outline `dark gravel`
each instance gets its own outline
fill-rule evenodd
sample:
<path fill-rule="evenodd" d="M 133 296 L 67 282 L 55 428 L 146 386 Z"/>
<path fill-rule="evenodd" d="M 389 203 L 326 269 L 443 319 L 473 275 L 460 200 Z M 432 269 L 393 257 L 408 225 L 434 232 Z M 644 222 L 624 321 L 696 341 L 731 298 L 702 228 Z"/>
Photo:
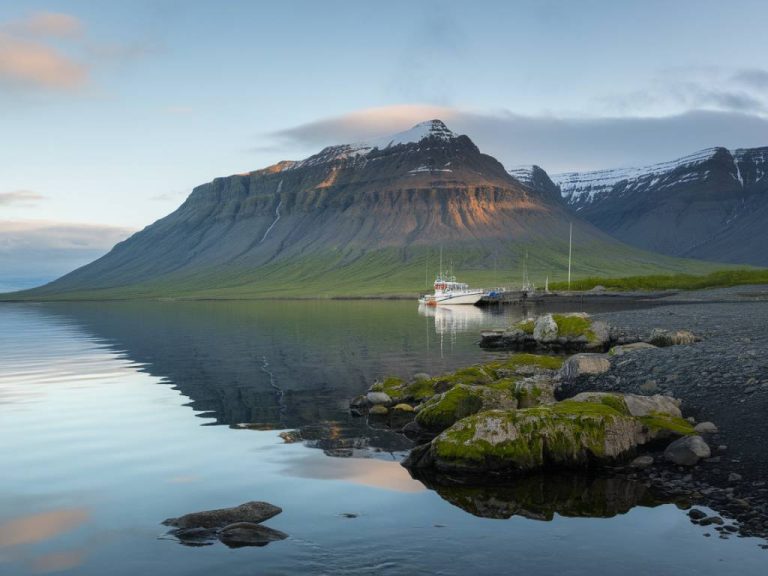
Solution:
<path fill-rule="evenodd" d="M 739 521 L 741 535 L 768 535 L 768 347 L 768 286 L 750 286 L 682 294 L 666 299 L 669 305 L 593 315 L 627 332 L 647 336 L 653 328 L 690 330 L 703 339 L 699 343 L 639 352 L 613 358 L 611 370 L 603 375 L 580 379 L 563 389 L 566 396 L 588 390 L 617 391 L 644 394 L 664 393 L 682 399 L 684 417 L 693 416 L 697 422 L 712 421 L 718 426 L 718 433 L 703 436 L 713 449 L 713 457 L 691 469 L 681 469 L 663 463 L 637 474 L 676 493 L 693 495 L 694 501 L 711 507 Z"/>

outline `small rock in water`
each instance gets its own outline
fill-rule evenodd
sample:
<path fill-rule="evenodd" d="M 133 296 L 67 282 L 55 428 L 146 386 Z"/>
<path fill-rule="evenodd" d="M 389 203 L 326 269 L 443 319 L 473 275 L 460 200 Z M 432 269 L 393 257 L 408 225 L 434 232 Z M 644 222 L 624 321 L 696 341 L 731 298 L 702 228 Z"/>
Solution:
<path fill-rule="evenodd" d="M 694 428 L 695 431 L 700 434 L 705 433 L 718 433 L 718 428 L 714 423 L 706 421 L 708 422 L 702 422 L 696 425 Z"/>
<path fill-rule="evenodd" d="M 168 534 L 176 538 L 182 544 L 186 546 L 196 547 L 212 545 L 216 539 L 217 535 L 216 529 L 194 527 L 196 528 L 182 528 L 170 531 Z"/>
<path fill-rule="evenodd" d="M 288 535 L 278 530 L 272 529 L 262 525 L 248 522 L 238 522 L 226 526 L 222 528 L 218 535 L 219 540 L 230 548 L 235 548 L 249 546 L 264 546 L 272 542 L 286 539 Z"/>
<path fill-rule="evenodd" d="M 260 523 L 281 513 L 282 509 L 266 502 L 252 501 L 236 507 L 211 510 L 187 514 L 177 518 L 166 519 L 162 524 L 182 528 L 219 528 L 237 522 Z"/>
<path fill-rule="evenodd" d="M 341 513 L 340 516 L 346 518 L 353 519 L 358 517 L 358 514 L 354 513 Z"/>
<path fill-rule="evenodd" d="M 371 407 L 368 413 L 373 416 L 383 416 L 387 415 L 389 411 L 386 406 L 382 404 L 378 404 Z"/>
<path fill-rule="evenodd" d="M 297 430 L 293 430 L 291 431 L 286 431 L 279 433 L 279 437 L 283 439 L 286 444 L 290 444 L 298 442 L 302 440 L 301 432 Z"/>
<path fill-rule="evenodd" d="M 688 512 L 688 516 L 693 520 L 701 520 L 705 518 L 706 517 L 706 513 L 698 509 L 694 508 Z"/>
<path fill-rule="evenodd" d="M 724 521 L 721 517 L 717 516 L 712 516 L 710 517 L 706 517 L 700 520 L 700 525 L 705 526 L 714 525 L 712 524 L 719 525 L 723 525 Z"/>
<path fill-rule="evenodd" d="M 729 482 L 737 482 L 742 480 L 742 476 L 737 473 L 733 472 L 729 474 L 728 479 Z"/>

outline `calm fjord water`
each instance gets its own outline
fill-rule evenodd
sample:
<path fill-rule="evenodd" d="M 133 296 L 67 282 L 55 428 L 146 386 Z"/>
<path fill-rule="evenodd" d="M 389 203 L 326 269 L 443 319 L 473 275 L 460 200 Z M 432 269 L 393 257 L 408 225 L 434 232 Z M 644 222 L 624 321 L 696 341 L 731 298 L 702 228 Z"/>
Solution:
<path fill-rule="evenodd" d="M 764 574 L 767 558 L 752 539 L 709 539 L 672 504 L 658 505 L 635 487 L 584 484 L 580 479 L 562 478 L 560 484 L 522 483 L 490 491 L 433 491 L 411 478 L 398 462 L 410 444 L 398 435 L 369 428 L 364 420 L 348 417 L 345 402 L 383 374 L 438 373 L 494 356 L 476 347 L 479 328 L 506 325 L 522 312 L 514 307 L 495 314 L 472 308 L 419 314 L 413 302 L 158 302 L 132 303 L 0 305 L 0 574 L 168 575 L 223 574 L 687 574 Z M 163 519 L 199 510 L 235 505 L 250 500 L 267 500 L 285 511 L 265 524 L 288 533 L 291 538 L 260 548 L 229 549 L 221 544 L 191 549 L 164 537 Z M 303 428 L 306 443 L 284 444 L 279 430 Z M 591 499 L 593 508 L 572 505 L 576 493 Z M 576 511 L 594 517 L 567 517 Z M 533 520 L 514 513 L 553 519 Z"/>

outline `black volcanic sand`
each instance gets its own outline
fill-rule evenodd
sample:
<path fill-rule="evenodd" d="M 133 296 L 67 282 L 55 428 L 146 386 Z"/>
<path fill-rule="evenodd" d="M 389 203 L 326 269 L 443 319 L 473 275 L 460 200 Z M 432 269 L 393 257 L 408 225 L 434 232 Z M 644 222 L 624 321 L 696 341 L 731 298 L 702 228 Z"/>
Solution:
<path fill-rule="evenodd" d="M 629 392 L 642 394 L 663 393 L 682 399 L 684 417 L 693 416 L 697 422 L 711 421 L 717 425 L 719 433 L 703 435 L 712 448 L 712 457 L 692 468 L 681 468 L 664 463 L 662 453 L 656 453 L 656 464 L 648 469 L 630 473 L 671 494 L 691 496 L 695 503 L 711 507 L 719 513 L 739 521 L 739 535 L 768 536 L 768 435 L 766 431 L 768 410 L 768 286 L 743 286 L 725 289 L 715 289 L 682 294 L 667 299 L 668 306 L 593 315 L 627 331 L 647 335 L 654 328 L 691 330 L 703 340 L 693 345 L 643 351 L 612 358 L 610 371 L 599 376 L 583 377 L 563 387 L 563 397 L 589 390 Z M 715 524 L 722 538 L 730 532 Z"/>

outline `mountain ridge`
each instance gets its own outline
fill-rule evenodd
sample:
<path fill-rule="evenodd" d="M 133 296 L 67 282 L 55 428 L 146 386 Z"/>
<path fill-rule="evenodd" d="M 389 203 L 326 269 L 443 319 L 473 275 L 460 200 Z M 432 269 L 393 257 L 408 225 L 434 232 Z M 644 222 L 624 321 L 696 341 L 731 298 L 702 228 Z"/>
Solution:
<path fill-rule="evenodd" d="M 524 248 L 531 253 L 531 270 L 554 275 L 564 272 L 568 226 L 574 221 L 575 248 L 591 255 L 583 273 L 593 274 L 609 270 L 675 270 L 684 265 L 700 271 L 712 270 L 711 265 L 671 260 L 627 248 L 582 220 L 571 217 L 544 170 L 536 172 L 535 185 L 527 185 L 508 173 L 498 160 L 481 152 L 468 136 L 452 133 L 440 120 L 430 120 L 404 132 L 370 143 L 330 146 L 301 161 L 284 161 L 262 169 L 215 179 L 196 187 L 177 210 L 115 246 L 107 255 L 47 285 L 26 293 L 31 297 L 145 297 L 374 294 L 413 291 L 428 283 L 429 259 L 439 247 L 445 247 L 467 280 L 484 282 L 497 275 L 491 270 L 517 268 Z"/>
<path fill-rule="evenodd" d="M 570 209 L 596 226 L 620 240 L 640 248 L 675 256 L 707 259 L 755 265 L 768 266 L 768 255 L 762 248 L 768 240 L 768 233 L 761 224 L 768 216 L 768 147 L 727 149 L 713 146 L 675 160 L 639 167 L 553 174 L 550 179 L 560 188 L 563 199 Z M 525 177 L 526 167 L 510 170 Z"/>

